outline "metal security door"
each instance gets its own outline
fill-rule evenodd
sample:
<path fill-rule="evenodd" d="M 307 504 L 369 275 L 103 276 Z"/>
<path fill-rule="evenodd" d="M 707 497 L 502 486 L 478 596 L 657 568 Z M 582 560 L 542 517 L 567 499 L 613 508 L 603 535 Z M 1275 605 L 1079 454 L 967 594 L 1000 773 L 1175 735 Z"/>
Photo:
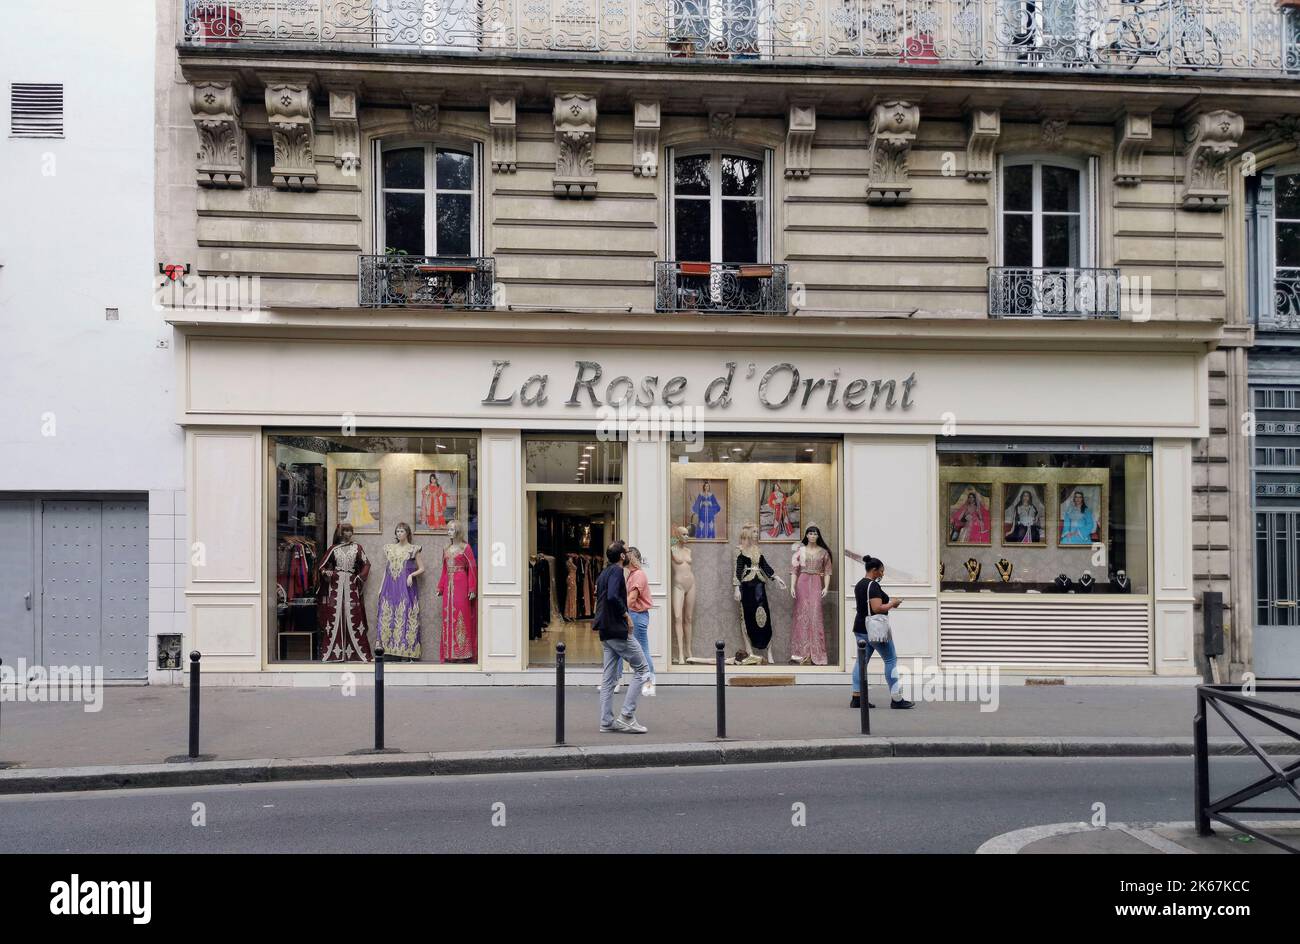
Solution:
<path fill-rule="evenodd" d="M 42 621 L 43 663 L 48 666 L 100 665 L 101 585 L 101 503 L 97 501 L 43 501 L 42 506 Z"/>
<path fill-rule="evenodd" d="M 1256 512 L 1256 587 L 1257 607 L 1254 640 L 1254 665 L 1257 676 L 1264 678 L 1300 678 L 1300 511 L 1279 510 Z"/>
<path fill-rule="evenodd" d="M 19 659 L 24 659 L 29 665 L 35 662 L 35 624 L 34 507 L 32 501 L 0 501 L 0 528 L 6 539 L 0 543 L 0 658 L 7 667 L 15 668 Z"/>
<path fill-rule="evenodd" d="M 103 501 L 101 525 L 102 542 L 101 627 L 101 657 L 106 679 L 133 679 L 147 677 L 146 654 L 148 638 L 148 501 Z"/>

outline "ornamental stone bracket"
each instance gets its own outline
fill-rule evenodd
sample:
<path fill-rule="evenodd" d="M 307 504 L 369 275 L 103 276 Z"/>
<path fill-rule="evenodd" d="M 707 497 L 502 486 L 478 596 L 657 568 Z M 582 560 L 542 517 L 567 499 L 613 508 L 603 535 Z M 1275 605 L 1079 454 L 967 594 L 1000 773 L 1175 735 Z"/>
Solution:
<path fill-rule="evenodd" d="M 583 93 L 561 93 L 555 95 L 553 115 L 556 147 L 556 172 L 553 180 L 554 196 L 581 199 L 595 198 L 597 185 L 594 160 L 594 149 L 597 115 L 597 100 L 594 95 Z"/>
<path fill-rule="evenodd" d="M 989 107 L 974 107 L 967 113 L 968 135 L 966 159 L 966 180 L 981 182 L 991 180 L 995 164 L 995 149 L 1001 133 L 1000 109 Z"/>
<path fill-rule="evenodd" d="M 315 142 L 313 89 L 309 77 L 266 78 L 265 99 L 267 118 L 271 128 L 274 150 L 274 162 L 271 169 L 273 186 L 279 190 L 312 191 L 317 190 L 317 172 L 315 166 Z"/>
<path fill-rule="evenodd" d="M 241 123 L 241 105 L 238 87 L 232 81 L 204 81 L 191 84 L 190 101 L 193 119 L 199 135 L 199 146 L 196 157 L 197 184 L 202 187 L 219 188 L 243 188 L 247 180 L 247 162 L 245 136 Z"/>
<path fill-rule="evenodd" d="M 724 143 L 734 140 L 736 120 L 742 99 L 733 97 L 706 97 L 702 101 L 708 112 L 708 135 L 711 140 Z"/>
<path fill-rule="evenodd" d="M 785 157 L 785 177 L 796 179 L 807 179 L 811 174 L 812 147 L 816 129 L 816 106 L 814 102 L 797 102 L 791 102 L 788 109 Z"/>
<path fill-rule="evenodd" d="M 432 89 L 424 88 L 414 91 L 406 91 L 405 96 L 411 106 L 413 127 L 416 132 L 430 134 L 438 131 L 440 120 L 440 105 L 443 93 L 441 89 Z"/>
<path fill-rule="evenodd" d="M 358 93 L 356 89 L 331 89 L 329 93 L 329 116 L 334 133 L 335 166 L 339 168 L 345 176 L 355 176 L 361 167 L 361 143 L 359 126 Z"/>
<path fill-rule="evenodd" d="M 517 166 L 517 91 L 513 89 L 489 90 L 489 123 L 491 134 L 491 169 L 497 173 L 516 173 Z"/>
<path fill-rule="evenodd" d="M 1142 182 L 1142 161 L 1145 149 L 1151 142 L 1153 135 L 1153 121 L 1151 111 L 1126 111 L 1117 122 L 1115 132 L 1115 166 L 1114 183 L 1118 186 L 1136 186 Z"/>
<path fill-rule="evenodd" d="M 900 100 L 875 103 L 872 107 L 868 129 L 868 155 L 869 177 L 867 189 L 867 203 L 873 205 L 898 205 L 910 200 L 911 186 L 908 180 L 908 158 L 920 123 L 919 106 Z"/>
<path fill-rule="evenodd" d="M 1229 198 L 1227 183 L 1227 159 L 1236 148 L 1244 130 L 1244 120 L 1240 115 L 1226 110 L 1214 110 L 1193 115 L 1185 126 L 1186 149 L 1185 154 L 1185 180 L 1181 201 L 1183 208 L 1188 210 L 1220 212 L 1227 207 Z"/>
<path fill-rule="evenodd" d="M 657 177 L 659 158 L 659 146 L 661 126 L 661 102 L 656 99 L 640 99 L 633 100 L 633 174 L 646 178 Z"/>

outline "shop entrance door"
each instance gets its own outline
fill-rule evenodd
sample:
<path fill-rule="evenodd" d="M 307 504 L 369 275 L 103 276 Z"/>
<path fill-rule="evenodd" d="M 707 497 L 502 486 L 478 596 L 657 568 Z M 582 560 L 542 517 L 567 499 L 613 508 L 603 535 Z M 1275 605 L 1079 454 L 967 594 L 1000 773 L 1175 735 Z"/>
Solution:
<path fill-rule="evenodd" d="M 1256 538 L 1257 620 L 1254 632 L 1254 666 L 1257 677 L 1272 679 L 1300 679 L 1300 510 L 1271 510 L 1256 512 Z"/>
<path fill-rule="evenodd" d="M 597 441 L 594 437 L 546 435 L 525 438 L 528 595 L 526 619 L 530 667 L 553 666 L 557 643 L 565 643 L 567 666 L 594 666 L 602 663 L 602 646 L 593 628 L 596 578 L 605 565 L 605 548 L 612 542 L 625 536 L 622 444 Z"/>

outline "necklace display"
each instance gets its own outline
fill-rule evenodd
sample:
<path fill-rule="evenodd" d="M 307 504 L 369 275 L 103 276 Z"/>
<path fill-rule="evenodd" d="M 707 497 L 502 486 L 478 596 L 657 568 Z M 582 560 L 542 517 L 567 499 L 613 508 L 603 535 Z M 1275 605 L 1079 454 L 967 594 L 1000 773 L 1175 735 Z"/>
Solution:
<path fill-rule="evenodd" d="M 977 582 L 979 578 L 982 568 L 981 563 L 976 559 L 972 557 L 965 562 L 965 566 L 968 574 L 968 578 L 970 582 Z"/>
<path fill-rule="evenodd" d="M 1014 567 L 1012 563 L 1005 558 L 1001 558 L 995 563 L 1002 583 L 1009 583 L 1011 578 Z"/>

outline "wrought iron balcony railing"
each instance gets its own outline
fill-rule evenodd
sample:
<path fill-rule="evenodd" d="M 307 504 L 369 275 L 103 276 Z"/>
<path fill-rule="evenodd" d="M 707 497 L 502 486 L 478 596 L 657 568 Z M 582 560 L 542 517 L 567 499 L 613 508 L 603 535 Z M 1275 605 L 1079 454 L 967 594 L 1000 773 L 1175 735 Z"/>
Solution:
<path fill-rule="evenodd" d="M 675 312 L 695 311 L 734 314 L 788 314 L 787 291 L 787 266 L 782 264 L 739 264 L 696 262 L 656 262 L 656 312 Z"/>
<path fill-rule="evenodd" d="M 398 307 L 416 307 L 466 309 L 489 309 L 494 307 L 494 259 L 489 257 L 436 257 L 390 254 L 361 256 L 359 260 L 359 306 L 371 308 Z"/>
<path fill-rule="evenodd" d="M 1123 285 L 1118 268 L 1049 268 L 989 267 L 988 272 L 988 313 L 990 318 L 1119 318 L 1127 286 Z"/>
<path fill-rule="evenodd" d="M 184 0 L 186 44 L 280 44 L 384 50 L 478 52 L 553 52 L 657 58 L 857 60 L 889 65 L 1130 70 L 1146 73 L 1197 71 L 1278 74 L 1300 70 L 1300 18 L 1273 0 Z"/>
<path fill-rule="evenodd" d="M 1300 275 L 1293 274 L 1284 276 L 1279 274 L 1274 281 L 1274 289 L 1273 308 L 1270 316 L 1267 320 L 1261 319 L 1260 328 L 1284 331 L 1300 331 Z"/>

